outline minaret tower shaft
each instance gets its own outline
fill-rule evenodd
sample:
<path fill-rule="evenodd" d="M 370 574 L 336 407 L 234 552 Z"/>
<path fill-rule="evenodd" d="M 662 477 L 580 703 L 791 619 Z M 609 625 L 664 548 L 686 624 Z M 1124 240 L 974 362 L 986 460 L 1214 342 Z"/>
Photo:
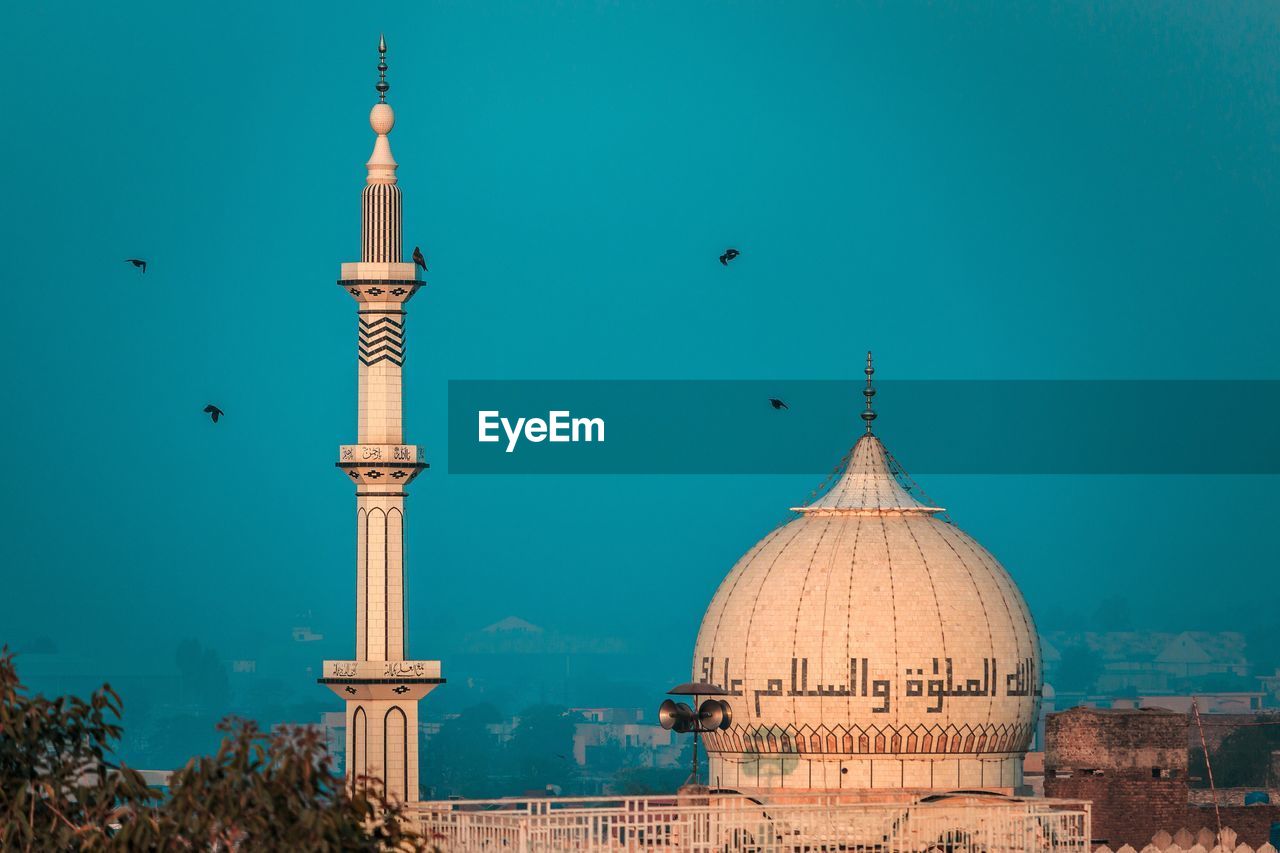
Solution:
<path fill-rule="evenodd" d="M 404 526 L 406 487 L 426 467 L 420 447 L 404 443 L 402 424 L 402 369 L 404 361 L 405 304 L 424 284 L 414 263 L 402 263 L 402 205 L 389 138 L 396 116 L 386 100 L 386 44 L 380 38 L 378 99 L 369 116 L 376 139 L 362 196 L 362 245 L 360 262 L 342 264 L 339 284 L 357 301 L 358 411 L 357 444 L 340 446 L 338 466 L 356 486 L 356 636 L 354 661 L 325 661 L 322 682 L 346 701 L 346 769 L 351 785 L 360 786 L 362 777 L 382 779 L 390 796 L 410 803 L 418 799 L 418 701 L 443 681 L 439 661 L 407 660 L 405 615 Z"/>

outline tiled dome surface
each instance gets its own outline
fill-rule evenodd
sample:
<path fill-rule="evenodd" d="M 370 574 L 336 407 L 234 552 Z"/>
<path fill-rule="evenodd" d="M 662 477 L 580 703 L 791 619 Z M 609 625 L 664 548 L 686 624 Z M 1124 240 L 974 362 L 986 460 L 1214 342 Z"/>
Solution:
<path fill-rule="evenodd" d="M 957 769 L 956 778 L 942 786 L 920 762 L 952 762 L 966 757 L 984 765 L 1021 756 L 1032 736 L 1040 684 L 1038 639 L 1028 608 L 1009 574 L 986 549 L 908 494 L 896 481 L 880 441 L 868 433 L 856 445 L 846 473 L 824 497 L 800 510 L 805 514 L 772 532 L 741 558 L 722 583 L 705 614 L 695 647 L 692 677 L 729 688 L 735 721 L 729 730 L 706 736 L 714 771 L 717 759 L 744 762 L 775 756 L 791 787 L 806 778 L 797 762 L 895 758 L 902 786 L 953 787 L 967 778 Z M 826 769 L 814 787 L 835 787 Z M 995 777 L 1009 779 L 1007 765 Z M 847 766 L 835 780 L 849 779 Z M 972 779 L 987 783 L 980 769 Z"/>

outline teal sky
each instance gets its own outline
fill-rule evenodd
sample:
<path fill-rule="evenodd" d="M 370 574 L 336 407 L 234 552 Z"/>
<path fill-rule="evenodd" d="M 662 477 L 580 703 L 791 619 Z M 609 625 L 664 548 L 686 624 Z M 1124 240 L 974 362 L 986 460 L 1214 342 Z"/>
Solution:
<path fill-rule="evenodd" d="M 469 378 L 856 378 L 870 348 L 884 378 L 1279 378 L 1280 8 L 1273 3 L 1108 3 L 395 3 L 23 4 L 4 11 L 0 219 L 9 307 L 1 316 L 4 570 L 0 641 L 54 635 L 66 649 L 170 659 L 171 642 L 191 635 L 236 658 L 305 619 L 327 636 L 316 657 L 350 655 L 353 626 L 353 489 L 333 468 L 337 444 L 355 439 L 355 309 L 335 283 L 339 263 L 359 258 L 359 216 L 379 32 L 386 31 L 407 247 L 421 243 L 431 262 L 430 286 L 409 305 L 406 438 L 426 447 L 433 468 L 416 482 L 408 510 L 412 654 L 431 658 L 456 635 L 512 614 L 571 634 L 616 636 L 652 654 L 656 671 L 682 674 L 703 607 L 732 562 L 817 483 L 806 477 L 450 477 L 445 463 L 446 381 Z M 1261 477 L 932 477 L 922 485 L 1010 568 L 1036 611 L 1091 612 L 1100 596 L 1128 597 L 1140 623 L 1235 628 L 1274 579 L 1275 480 Z M 1202 432 L 1212 453 L 1213 417 L 1188 398 L 1184 428 Z M 877 427 L 893 448 L 893 400 L 884 397 Z M 729 244 L 744 252 L 728 271 L 714 259 Z M 209 401 L 228 413 L 216 428 L 199 411 Z M 151 261 L 145 277 L 121 261 L 135 255 Z"/>

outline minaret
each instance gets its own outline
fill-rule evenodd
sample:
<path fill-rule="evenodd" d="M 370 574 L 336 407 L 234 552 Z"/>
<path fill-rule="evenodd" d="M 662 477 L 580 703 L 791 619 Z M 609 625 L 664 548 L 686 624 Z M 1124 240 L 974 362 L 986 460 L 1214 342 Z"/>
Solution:
<path fill-rule="evenodd" d="M 322 682 L 346 701 L 346 769 L 353 786 L 364 776 L 383 779 L 388 795 L 409 803 L 418 799 L 418 701 L 442 682 L 439 661 L 408 660 L 406 650 L 404 560 L 404 516 L 407 485 L 425 468 L 420 447 L 404 443 L 402 432 L 402 367 L 404 360 L 404 305 L 422 285 L 415 263 L 402 263 L 401 195 L 388 137 L 394 125 L 394 112 L 386 100 L 386 45 L 380 38 L 378 99 L 369 116 L 376 139 L 362 196 L 361 262 L 342 264 L 339 283 L 358 303 L 358 443 L 340 446 L 338 466 L 356 486 L 356 636 L 354 660 L 324 662 Z"/>

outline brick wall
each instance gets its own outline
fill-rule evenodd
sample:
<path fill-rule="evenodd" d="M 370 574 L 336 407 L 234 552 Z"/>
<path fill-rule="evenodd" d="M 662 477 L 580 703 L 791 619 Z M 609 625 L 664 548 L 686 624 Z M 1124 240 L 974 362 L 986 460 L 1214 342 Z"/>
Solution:
<path fill-rule="evenodd" d="M 1185 775 L 1187 764 L 1187 716 L 1162 709 L 1102 709 L 1078 707 L 1047 716 L 1045 769 L 1100 769 L 1116 771 L 1143 771 L 1149 775 L 1152 768 L 1174 771 L 1176 775 Z"/>
<path fill-rule="evenodd" d="M 1270 826 L 1273 821 L 1280 821 L 1280 805 L 1237 806 L 1221 807 L 1222 826 L 1236 830 L 1238 841 L 1256 849 L 1269 841 Z M 1188 807 L 1187 826 L 1196 821 L 1212 830 L 1217 828 L 1213 807 Z"/>
<path fill-rule="evenodd" d="M 1129 843 L 1140 850 L 1161 828 L 1172 832 L 1182 825 L 1187 809 L 1186 715 L 1160 710 L 1076 708 L 1049 715 L 1046 721 L 1045 796 L 1084 799 L 1093 802 L 1093 836 L 1113 847 Z"/>
<path fill-rule="evenodd" d="M 1212 806 L 1192 805 L 1186 777 L 1188 718 L 1182 714 L 1161 710 L 1073 708 L 1047 717 L 1046 728 L 1044 792 L 1047 797 L 1081 799 L 1092 802 L 1093 837 L 1115 849 L 1126 843 L 1139 850 L 1151 842 L 1152 836 L 1160 830 L 1173 834 L 1183 827 L 1194 833 L 1204 826 L 1215 831 L 1218 822 Z M 1268 840 L 1271 821 L 1280 819 L 1280 805 L 1252 806 L 1221 806 L 1222 825 L 1236 830 L 1239 840 L 1256 848 Z"/>
<path fill-rule="evenodd" d="M 1092 802 L 1092 837 L 1114 848 L 1128 843 L 1138 850 L 1150 843 L 1152 836 L 1162 829 L 1172 833 L 1184 825 L 1188 808 L 1185 779 L 1137 779 L 1121 776 L 1074 776 L 1070 778 L 1045 778 L 1045 792 L 1047 797 L 1083 799 Z"/>

